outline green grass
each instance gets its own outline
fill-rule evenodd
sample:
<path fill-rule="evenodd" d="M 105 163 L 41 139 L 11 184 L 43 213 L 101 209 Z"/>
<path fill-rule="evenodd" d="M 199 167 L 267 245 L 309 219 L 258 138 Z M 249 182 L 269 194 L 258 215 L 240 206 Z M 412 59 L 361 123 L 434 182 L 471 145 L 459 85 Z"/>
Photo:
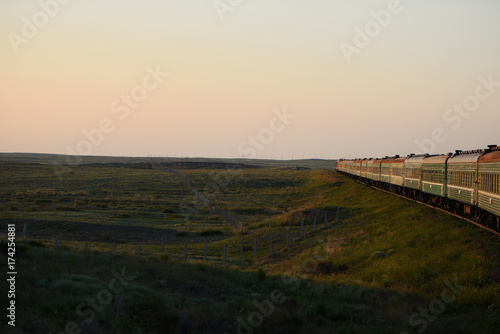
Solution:
<path fill-rule="evenodd" d="M 30 231 L 52 231 L 60 235 L 93 232 L 75 229 L 78 223 L 89 222 L 100 228 L 104 225 L 124 225 L 174 230 L 174 234 L 162 255 L 160 241 L 142 240 L 142 256 L 137 256 L 137 234 L 116 245 L 116 254 L 111 252 L 111 242 L 99 235 L 99 240 L 88 240 L 88 249 L 84 250 L 84 242 L 60 238 L 59 249 L 53 249 L 53 236 L 18 242 L 16 260 L 18 275 L 18 328 L 0 328 L 5 333 L 59 333 L 69 321 L 75 321 L 84 333 L 237 333 L 238 319 L 245 319 L 258 310 L 255 304 L 270 300 L 273 292 L 279 291 L 286 300 L 273 304 L 273 311 L 254 332 L 267 333 L 292 332 L 315 333 L 392 333 L 401 331 L 435 333 L 495 333 L 500 319 L 499 259 L 500 251 L 498 237 L 458 219 L 424 206 L 363 186 L 330 171 L 275 169 L 243 169 L 224 178 L 220 170 L 181 170 L 202 194 L 238 217 L 245 224 L 243 233 L 238 233 L 195 203 L 183 182 L 174 175 L 154 170 L 80 165 L 73 173 L 61 182 L 51 172 L 51 168 L 43 165 L 0 164 L 1 198 L 0 208 L 1 228 L 6 231 L 6 221 L 30 221 Z M 123 268 L 133 277 L 125 288 L 87 324 L 89 315 L 76 313 L 77 306 L 105 289 L 114 274 Z M 433 320 L 423 322 L 419 309 L 438 305 L 436 300 L 451 299 Z M 184 240 L 189 240 L 188 261 L 183 261 Z M 301 219 L 306 221 L 305 238 L 299 238 Z M 2 240 L 0 261 L 6 262 L 6 244 Z M 208 261 L 203 261 L 204 240 L 208 240 Z M 341 207 L 341 222 L 334 225 L 337 207 Z M 323 211 L 328 212 L 329 224 L 324 228 Z M 257 259 L 253 259 L 254 239 L 258 244 Z M 227 261 L 222 259 L 224 243 L 227 243 Z M 317 231 L 313 232 L 312 219 L 317 215 Z M 286 229 L 290 231 L 290 246 L 286 246 Z M 240 261 L 241 241 L 244 245 L 244 260 Z M 76 210 L 57 210 L 57 206 L 68 206 Z M 270 254 L 270 238 L 274 241 L 274 254 Z M 179 211 L 182 206 L 190 208 L 191 212 Z M 6 292 L 5 281 L 0 288 Z"/>

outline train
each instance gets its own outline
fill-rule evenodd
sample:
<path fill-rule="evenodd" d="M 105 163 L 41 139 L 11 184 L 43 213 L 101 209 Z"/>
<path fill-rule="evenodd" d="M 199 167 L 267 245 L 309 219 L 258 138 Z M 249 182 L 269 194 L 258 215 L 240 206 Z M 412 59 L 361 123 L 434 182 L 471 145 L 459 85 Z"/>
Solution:
<path fill-rule="evenodd" d="M 487 149 L 467 150 L 469 151 L 458 150 L 454 153 L 442 154 L 410 154 L 406 157 L 396 156 L 380 158 L 346 159 L 338 160 L 335 167 L 336 171 L 362 183 L 407 197 L 450 212 L 473 221 L 485 228 L 498 234 L 500 230 L 500 145 L 489 145 Z"/>

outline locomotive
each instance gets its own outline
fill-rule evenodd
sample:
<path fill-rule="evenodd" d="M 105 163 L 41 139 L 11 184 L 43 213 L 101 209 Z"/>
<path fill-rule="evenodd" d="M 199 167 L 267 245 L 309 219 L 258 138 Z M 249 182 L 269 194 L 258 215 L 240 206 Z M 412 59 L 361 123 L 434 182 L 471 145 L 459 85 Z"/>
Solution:
<path fill-rule="evenodd" d="M 336 162 L 336 171 L 366 184 L 444 209 L 460 216 L 471 219 L 484 227 L 497 233 L 500 233 L 500 145 L 491 145 L 486 149 L 482 149 L 467 151 L 458 150 L 453 153 L 438 155 L 423 154 L 419 155 L 411 154 L 405 157 L 396 156 L 377 159 L 342 159 Z"/>

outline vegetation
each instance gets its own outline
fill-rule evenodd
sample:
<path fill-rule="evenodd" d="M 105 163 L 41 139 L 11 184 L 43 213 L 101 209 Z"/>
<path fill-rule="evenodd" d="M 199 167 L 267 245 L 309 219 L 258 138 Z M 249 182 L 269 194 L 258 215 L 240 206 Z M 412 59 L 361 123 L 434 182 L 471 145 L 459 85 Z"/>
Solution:
<path fill-rule="evenodd" d="M 152 169 L 105 165 L 77 166 L 60 181 L 49 165 L 0 163 L 0 229 L 5 232 L 7 223 L 16 223 L 18 235 L 16 251 L 17 289 L 16 297 L 17 315 L 16 329 L 2 324 L 1 333 L 59 333 L 74 327 L 85 333 L 262 333 L 307 333 L 391 333 L 405 331 L 411 333 L 494 333 L 500 320 L 500 275 L 498 238 L 465 222 L 432 209 L 358 184 L 331 171 L 277 168 L 193 169 L 180 170 L 203 195 L 244 222 L 244 231 L 238 231 L 195 201 L 184 182 L 175 175 Z M 29 223 L 28 240 L 21 241 L 22 223 Z M 0 261 L 7 263 L 6 242 L 2 240 Z M 189 240 L 188 261 L 183 260 L 184 243 Z M 203 261 L 204 241 L 208 241 L 208 261 Z M 54 234 L 59 235 L 59 249 L 54 249 Z M 303 238 L 299 229 L 303 218 L 306 226 Z M 253 246 L 257 239 L 257 257 L 253 259 Z M 227 260 L 223 259 L 224 242 L 227 247 Z M 139 240 L 142 244 L 141 256 L 137 256 Z M 2 292 L 7 290 L 5 280 L 0 285 Z M 340 221 L 336 222 L 337 206 L 340 210 Z M 314 231 L 313 220 L 316 215 L 318 228 Z M 290 235 L 289 246 L 285 243 L 288 229 Z M 328 226 L 324 226 L 324 211 L 328 218 Z M 244 260 L 239 259 L 243 242 Z M 116 243 L 116 252 L 112 254 L 112 243 Z M 269 252 L 272 238 L 274 253 Z M 162 240 L 167 241 L 161 254 Z"/>

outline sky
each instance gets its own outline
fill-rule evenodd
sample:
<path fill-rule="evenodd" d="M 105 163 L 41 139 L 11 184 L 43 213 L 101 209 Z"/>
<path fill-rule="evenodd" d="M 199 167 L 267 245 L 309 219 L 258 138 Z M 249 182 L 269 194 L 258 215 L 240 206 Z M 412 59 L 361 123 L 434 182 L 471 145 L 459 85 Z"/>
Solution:
<path fill-rule="evenodd" d="M 276 159 L 382 157 L 388 155 L 416 153 L 445 153 L 460 149 L 474 149 L 500 143 L 500 0 L 389 0 L 327 0 L 191 0 L 48 0 L 32 1 L 0 0 L 0 152 L 27 152 L 89 155 L 248 158 Z"/>

